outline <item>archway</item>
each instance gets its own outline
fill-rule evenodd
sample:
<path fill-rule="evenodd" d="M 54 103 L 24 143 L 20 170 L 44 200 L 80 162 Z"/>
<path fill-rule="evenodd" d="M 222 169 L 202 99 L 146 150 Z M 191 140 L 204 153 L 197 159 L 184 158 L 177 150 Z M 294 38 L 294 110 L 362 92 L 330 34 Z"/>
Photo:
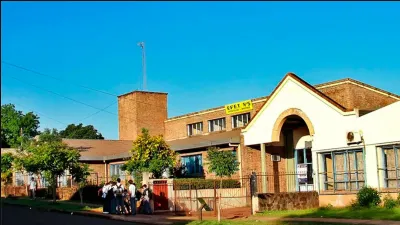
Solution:
<path fill-rule="evenodd" d="M 312 164 L 311 143 L 314 132 L 314 128 L 310 120 L 305 113 L 298 109 L 287 109 L 277 119 L 275 123 L 272 138 L 274 146 L 278 146 L 281 150 L 280 154 L 281 158 L 281 162 L 272 162 L 273 171 L 280 171 L 279 176 L 274 176 L 274 186 L 275 192 L 284 191 L 290 192 L 299 191 L 307 191 L 313 188 Z"/>

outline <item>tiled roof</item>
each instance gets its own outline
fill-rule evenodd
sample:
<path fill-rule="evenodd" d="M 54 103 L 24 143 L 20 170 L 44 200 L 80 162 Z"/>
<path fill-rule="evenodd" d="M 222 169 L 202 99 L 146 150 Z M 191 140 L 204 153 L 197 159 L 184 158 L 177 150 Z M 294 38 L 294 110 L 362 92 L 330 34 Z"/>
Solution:
<path fill-rule="evenodd" d="M 123 154 L 129 155 L 129 151 L 131 150 L 133 141 L 129 140 L 104 140 L 82 139 L 63 139 L 63 142 L 70 146 L 75 148 L 79 150 L 81 154 L 81 160 L 104 160 L 111 159 L 116 156 Z"/>

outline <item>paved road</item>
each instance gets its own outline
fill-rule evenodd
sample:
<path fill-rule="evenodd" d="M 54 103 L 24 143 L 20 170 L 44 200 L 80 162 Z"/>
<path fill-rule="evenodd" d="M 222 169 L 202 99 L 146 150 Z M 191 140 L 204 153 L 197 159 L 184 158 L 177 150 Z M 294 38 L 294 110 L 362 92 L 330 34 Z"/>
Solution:
<path fill-rule="evenodd" d="M 2 221 L 1 225 L 88 225 L 92 224 L 99 225 L 126 225 L 130 224 L 141 225 L 136 223 L 119 221 L 97 218 L 66 214 L 62 213 L 48 212 L 39 211 L 34 209 L 29 209 L 29 207 L 23 207 L 4 205 L 3 208 Z"/>

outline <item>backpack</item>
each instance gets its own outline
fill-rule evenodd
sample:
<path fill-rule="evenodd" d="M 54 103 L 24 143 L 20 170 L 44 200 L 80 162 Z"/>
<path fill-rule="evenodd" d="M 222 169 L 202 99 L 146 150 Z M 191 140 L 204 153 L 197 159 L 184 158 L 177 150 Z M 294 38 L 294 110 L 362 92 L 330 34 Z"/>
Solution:
<path fill-rule="evenodd" d="M 123 196 L 123 190 L 122 185 L 117 185 L 116 196 Z"/>

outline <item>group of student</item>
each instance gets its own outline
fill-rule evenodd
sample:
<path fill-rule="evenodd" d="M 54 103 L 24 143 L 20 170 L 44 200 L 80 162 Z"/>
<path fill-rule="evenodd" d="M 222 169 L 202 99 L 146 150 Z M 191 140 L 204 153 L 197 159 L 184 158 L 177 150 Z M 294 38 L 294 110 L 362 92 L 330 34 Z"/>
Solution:
<path fill-rule="evenodd" d="M 137 189 L 136 184 L 131 180 L 127 181 L 129 185 L 127 190 L 121 182 L 120 178 L 118 178 L 117 182 L 113 181 L 107 182 L 100 190 L 103 201 L 103 213 L 118 214 L 127 214 L 136 215 L 137 212 L 145 214 L 152 214 L 150 202 L 152 195 L 150 190 L 145 183 L 140 189 Z M 140 201 L 139 209 L 137 209 L 137 201 Z"/>

